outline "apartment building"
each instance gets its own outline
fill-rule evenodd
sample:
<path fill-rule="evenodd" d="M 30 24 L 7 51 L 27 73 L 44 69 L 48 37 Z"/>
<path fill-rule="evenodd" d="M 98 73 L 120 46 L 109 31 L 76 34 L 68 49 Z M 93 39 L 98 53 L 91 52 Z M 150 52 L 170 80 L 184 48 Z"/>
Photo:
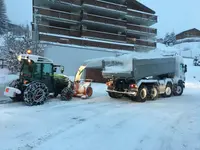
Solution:
<path fill-rule="evenodd" d="M 156 48 L 156 40 L 157 30 L 151 27 L 153 25 L 158 21 L 154 11 L 135 0 L 33 0 L 33 20 L 32 24 L 33 38 L 42 42 L 48 43 L 48 47 L 44 53 L 45 56 L 51 58 L 56 63 L 64 65 L 66 69 L 65 73 L 69 75 L 74 75 L 78 68 L 85 60 L 90 59 L 101 58 L 99 57 L 115 56 L 122 53 L 130 53 L 133 51 L 148 51 Z"/>
<path fill-rule="evenodd" d="M 155 37 L 157 34 L 157 30 L 150 27 L 157 22 L 157 17 L 154 11 L 135 0 L 33 0 L 33 20 L 32 27 L 34 38 L 43 41 L 74 45 L 105 48 L 112 49 L 127 50 L 131 51 L 136 50 L 150 50 L 156 48 L 156 44 Z"/>

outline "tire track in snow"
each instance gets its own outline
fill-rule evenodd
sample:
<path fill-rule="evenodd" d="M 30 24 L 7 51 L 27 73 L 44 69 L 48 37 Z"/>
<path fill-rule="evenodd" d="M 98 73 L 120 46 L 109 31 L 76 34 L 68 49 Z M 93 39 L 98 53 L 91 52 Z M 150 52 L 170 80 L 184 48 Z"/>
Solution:
<path fill-rule="evenodd" d="M 82 109 L 86 111 L 96 111 L 93 115 L 87 118 L 83 117 L 77 117 L 81 119 L 74 119 L 72 118 L 65 122 L 68 122 L 65 124 L 60 125 L 60 127 L 55 129 L 52 129 L 53 131 L 46 134 L 42 136 L 41 136 L 32 142 L 30 142 L 30 143 L 20 147 L 18 147 L 18 150 L 29 150 L 34 149 L 34 148 L 39 146 L 43 143 L 49 140 L 54 137 L 58 136 L 59 135 L 67 130 L 69 130 L 74 127 L 81 124 L 90 119 L 98 117 L 100 115 L 102 115 L 109 111 L 114 111 L 107 108 L 111 108 L 110 106 L 112 106 L 112 108 L 113 109 L 122 107 L 119 105 L 123 104 L 121 105 L 127 104 L 127 102 L 123 102 L 115 104 L 110 101 L 109 102 L 95 103 L 91 103 L 89 106 L 87 103 L 77 106 L 75 106 L 79 108 L 77 109 Z M 73 123 L 69 125 L 69 121 L 70 122 L 73 120 L 75 120 L 75 122 L 73 121 Z M 57 107 L 53 107 L 53 109 L 57 109 Z M 70 107 L 73 109 L 75 107 Z M 103 107 L 103 111 L 102 109 Z"/>
<path fill-rule="evenodd" d="M 191 124 L 190 118 L 192 117 L 190 116 L 196 116 L 192 113 L 200 109 L 200 106 L 196 106 L 192 108 L 188 108 L 188 110 L 184 112 L 183 112 L 175 117 L 169 122 L 169 118 L 165 117 L 159 122 L 161 124 L 157 125 L 156 126 L 156 122 L 150 129 L 149 127 L 149 132 L 144 135 L 140 140 L 139 144 L 137 146 L 134 150 L 146 150 L 150 149 L 155 150 L 174 150 L 178 149 L 191 150 L 195 150 L 200 149 L 200 145 L 199 143 L 199 147 L 191 148 L 191 144 L 189 148 L 189 146 L 188 141 L 184 140 L 183 139 L 183 134 L 188 135 L 185 133 L 189 131 L 188 130 L 186 127 L 186 124 Z M 199 134 L 200 136 L 200 132 L 199 130 Z M 182 130 L 181 128 L 182 125 Z"/>

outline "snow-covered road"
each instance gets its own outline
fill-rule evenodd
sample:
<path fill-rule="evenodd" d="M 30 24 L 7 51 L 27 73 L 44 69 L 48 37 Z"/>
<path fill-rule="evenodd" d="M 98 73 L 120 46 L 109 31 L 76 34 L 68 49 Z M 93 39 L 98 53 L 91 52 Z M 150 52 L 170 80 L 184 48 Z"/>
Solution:
<path fill-rule="evenodd" d="M 156 101 L 150 101 L 142 104 L 123 99 L 125 100 L 117 100 L 111 99 L 106 96 L 101 96 L 88 100 L 79 101 L 78 99 L 70 102 L 63 102 L 56 100 L 49 101 L 49 102 L 42 106 L 30 107 L 25 106 L 21 103 L 0 105 L 0 141 L 1 149 L 26 150 L 32 149 L 39 150 L 81 150 L 79 149 L 90 150 L 94 149 L 103 150 L 108 150 L 112 149 L 119 150 L 123 149 L 130 150 L 150 149 L 154 150 L 173 149 L 186 149 L 191 150 L 200 149 L 200 114 L 200 104 L 198 91 L 195 88 L 192 93 L 190 90 L 186 91 L 183 96 L 163 99 L 160 99 Z"/>
<path fill-rule="evenodd" d="M 155 101 L 149 101 L 145 103 L 139 103 L 133 102 L 127 99 L 112 99 L 107 96 L 105 92 L 105 85 L 95 85 L 94 88 L 95 92 L 94 97 L 88 100 L 82 100 L 74 98 L 71 102 L 65 102 L 57 100 L 49 100 L 45 105 L 30 107 L 23 105 L 23 103 L 0 103 L 0 150 L 95 150 L 179 150 L 199 150 L 200 148 L 200 91 L 200 87 L 197 79 L 192 78 L 196 73 L 189 68 L 193 68 L 200 72 L 198 67 L 191 66 L 187 68 L 189 72 L 187 76 L 189 82 L 187 84 L 183 95 L 179 97 L 161 98 Z"/>

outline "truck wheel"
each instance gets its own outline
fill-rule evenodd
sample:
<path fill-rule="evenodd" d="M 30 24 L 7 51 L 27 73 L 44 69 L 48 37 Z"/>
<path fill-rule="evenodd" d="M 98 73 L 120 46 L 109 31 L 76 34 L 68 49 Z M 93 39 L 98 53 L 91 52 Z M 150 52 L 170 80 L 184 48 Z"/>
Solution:
<path fill-rule="evenodd" d="M 72 99 L 74 93 L 72 88 L 65 87 L 61 92 L 61 100 L 63 100 L 68 101 Z"/>
<path fill-rule="evenodd" d="M 171 97 L 172 95 L 172 84 L 168 83 L 167 84 L 165 90 L 164 97 Z"/>
<path fill-rule="evenodd" d="M 28 105 L 30 106 L 43 104 L 47 99 L 49 94 L 47 86 L 43 83 L 35 81 L 35 82 L 30 83 L 24 91 L 24 102 Z"/>
<path fill-rule="evenodd" d="M 181 83 L 179 83 L 175 89 L 173 94 L 176 96 L 181 96 L 183 92 L 184 88 L 183 84 Z"/>
<path fill-rule="evenodd" d="M 147 99 L 148 94 L 148 90 L 146 86 L 142 85 L 141 85 L 139 89 L 138 88 L 138 92 L 137 95 L 136 100 L 140 102 L 145 102 Z"/>
<path fill-rule="evenodd" d="M 150 99 L 152 100 L 156 100 L 157 99 L 159 94 L 158 93 L 158 88 L 155 86 L 153 86 L 150 90 Z"/>
<path fill-rule="evenodd" d="M 16 96 L 14 97 L 9 97 L 11 98 L 13 102 L 18 102 L 23 101 L 23 94 L 16 94 Z M 12 87 L 19 89 L 20 83 L 18 79 L 16 80 L 14 80 L 7 86 Z"/>

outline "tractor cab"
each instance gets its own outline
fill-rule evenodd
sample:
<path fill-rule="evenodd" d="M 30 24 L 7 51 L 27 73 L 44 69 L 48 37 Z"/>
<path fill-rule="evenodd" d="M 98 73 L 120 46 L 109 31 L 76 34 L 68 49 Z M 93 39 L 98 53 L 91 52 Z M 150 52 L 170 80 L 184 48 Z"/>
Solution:
<path fill-rule="evenodd" d="M 57 70 L 57 68 L 61 68 L 60 72 L 63 73 L 64 71 L 64 67 L 60 65 L 54 65 L 52 60 L 51 60 L 47 58 L 35 55 L 31 55 L 31 51 L 29 50 L 28 49 L 27 54 L 23 54 L 18 56 L 18 60 L 21 62 L 20 79 L 20 80 L 25 86 L 29 84 L 28 83 L 35 81 L 39 81 L 45 83 L 45 84 L 48 88 L 50 93 L 54 91 L 54 74 Z"/>

